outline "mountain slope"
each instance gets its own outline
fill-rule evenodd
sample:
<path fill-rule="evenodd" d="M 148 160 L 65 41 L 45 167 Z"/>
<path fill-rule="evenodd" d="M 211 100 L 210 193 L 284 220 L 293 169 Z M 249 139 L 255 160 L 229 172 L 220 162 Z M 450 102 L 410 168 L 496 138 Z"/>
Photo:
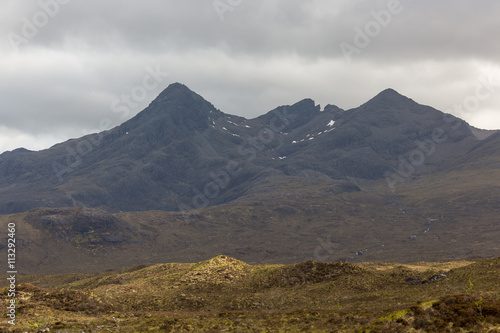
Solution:
<path fill-rule="evenodd" d="M 393 194 L 383 180 L 363 182 L 358 187 L 350 182 L 315 178 L 283 177 L 281 183 L 264 182 L 245 197 L 229 203 L 186 212 L 126 212 L 111 214 L 98 209 L 65 208 L 61 209 L 42 208 L 18 214 L 0 216 L 0 228 L 6 230 L 9 222 L 17 225 L 17 248 L 20 255 L 17 265 L 21 273 L 53 273 L 88 272 L 169 261 L 184 262 L 205 260 L 219 254 L 229 255 L 249 263 L 291 263 L 308 260 L 327 261 L 397 261 L 402 262 L 455 260 L 478 256 L 486 258 L 500 255 L 498 217 L 500 210 L 500 187 L 490 187 L 493 179 L 498 179 L 499 174 L 484 172 L 479 176 L 474 176 L 472 171 L 458 171 L 438 175 L 399 186 L 397 194 Z M 8 245 L 5 240 L 0 240 L 0 253 L 5 253 Z"/>
<path fill-rule="evenodd" d="M 398 172 L 406 177 L 432 172 L 437 167 L 454 167 L 449 162 L 474 149 L 480 141 L 475 136 L 467 123 L 426 106 L 422 106 L 390 89 L 384 91 L 360 107 L 345 111 L 329 104 L 323 111 L 309 98 L 290 106 L 281 106 L 260 117 L 251 120 L 225 114 L 182 84 L 174 83 L 163 91 L 145 110 L 116 128 L 58 144 L 44 151 L 34 152 L 20 149 L 0 155 L 0 213 L 22 212 L 37 207 L 101 207 L 110 211 L 166 210 L 184 210 L 225 203 L 244 197 L 265 182 L 281 182 L 283 177 L 292 177 L 351 180 L 356 179 L 377 180 Z M 408 175 L 402 159 L 418 164 L 418 170 Z M 412 153 L 416 150 L 423 150 L 418 156 Z"/>
<path fill-rule="evenodd" d="M 459 119 L 415 102 L 391 89 L 385 90 L 360 107 L 345 111 L 328 104 L 323 110 L 310 99 L 279 107 L 253 120 L 225 114 L 182 84 L 172 84 L 142 112 L 116 128 L 58 144 L 44 151 L 34 152 L 20 149 L 0 155 L 0 212 L 17 214 L 0 215 L 0 228 L 6 230 L 9 223 L 16 223 L 20 271 L 28 273 L 86 272 L 168 261 L 201 261 L 222 253 L 248 262 L 289 263 L 312 259 L 323 261 L 343 261 L 390 260 L 402 262 L 451 260 L 476 256 L 490 257 L 499 255 L 500 171 L 499 133 L 478 130 Z M 0 240 L 0 252 L 7 251 L 5 241 Z"/>

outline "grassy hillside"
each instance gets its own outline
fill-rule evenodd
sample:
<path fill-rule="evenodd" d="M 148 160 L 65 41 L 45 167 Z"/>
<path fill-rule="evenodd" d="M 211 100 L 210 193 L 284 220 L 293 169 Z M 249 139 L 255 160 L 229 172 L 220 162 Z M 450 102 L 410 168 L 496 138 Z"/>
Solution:
<path fill-rule="evenodd" d="M 311 261 L 288 265 L 250 265 L 227 256 L 221 255 L 209 260 L 192 264 L 172 263 L 91 274 L 83 274 L 19 276 L 17 330 L 34 332 L 49 328 L 51 332 L 251 332 L 497 332 L 500 328 L 500 258 L 471 262 L 426 263 L 406 264 L 379 262 L 352 264 L 342 262 L 326 263 Z M 10 329 L 6 318 L 2 318 L 0 326 L 5 332 Z M 1 292 L 2 303 L 7 301 L 7 288 Z"/>
<path fill-rule="evenodd" d="M 391 191 L 385 181 L 358 183 L 359 188 L 348 187 L 344 181 L 298 178 L 280 182 L 275 179 L 259 185 L 243 199 L 227 204 L 191 211 L 186 214 L 162 211 L 111 213 L 96 209 L 69 208 L 59 209 L 38 208 L 26 213 L 0 216 L 0 230 L 7 230 L 7 223 L 16 223 L 19 256 L 18 261 L 19 271 L 28 274 L 82 272 L 91 273 L 111 269 L 166 262 L 185 262 L 206 260 L 219 254 L 224 254 L 249 263 L 292 263 L 310 260 L 359 262 L 368 261 L 393 261 L 405 263 L 417 261 L 447 261 L 478 257 L 488 258 L 500 256 L 498 219 L 500 207 L 500 175 L 497 169 L 486 169 L 481 172 L 474 170 L 459 170 L 416 179 L 398 185 L 395 192 Z M 5 241 L 0 239 L 0 254 L 6 252 Z"/>

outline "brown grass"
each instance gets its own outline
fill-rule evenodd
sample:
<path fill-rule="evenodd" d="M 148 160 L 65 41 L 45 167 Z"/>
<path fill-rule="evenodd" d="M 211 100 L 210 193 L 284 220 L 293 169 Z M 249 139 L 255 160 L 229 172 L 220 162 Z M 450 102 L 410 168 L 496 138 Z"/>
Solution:
<path fill-rule="evenodd" d="M 329 332 L 337 330 L 348 332 L 481 332 L 498 328 L 500 289 L 498 281 L 500 270 L 500 258 L 480 261 L 464 266 L 464 262 L 452 263 L 419 263 L 415 265 L 402 265 L 395 263 L 366 263 L 362 264 L 307 262 L 289 265 L 249 265 L 222 254 L 210 260 L 192 264 L 164 264 L 96 274 L 73 275 L 71 282 L 60 276 L 44 275 L 43 282 L 52 285 L 48 290 L 26 282 L 40 280 L 39 276 L 23 276 L 24 283 L 18 285 L 18 328 L 29 330 L 36 328 L 60 329 L 65 332 L 76 332 L 103 329 L 119 332 L 165 331 L 184 332 L 202 331 L 207 332 L 265 332 Z M 421 282 L 438 273 L 446 273 L 446 277 L 427 284 Z M 7 289 L 0 293 L 0 301 L 7 302 Z M 417 276 L 421 283 L 411 284 L 406 281 Z M 0 328 L 7 329 L 6 318 L 0 324 Z"/>

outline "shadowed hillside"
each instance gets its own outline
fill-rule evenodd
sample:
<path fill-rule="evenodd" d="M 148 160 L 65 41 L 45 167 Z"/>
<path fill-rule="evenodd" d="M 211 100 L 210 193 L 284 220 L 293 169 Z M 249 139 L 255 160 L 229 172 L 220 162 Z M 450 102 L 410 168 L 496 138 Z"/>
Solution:
<path fill-rule="evenodd" d="M 398 193 L 392 193 L 383 179 L 377 182 L 358 182 L 359 187 L 343 181 L 290 178 L 269 190 L 266 184 L 256 187 L 247 199 L 183 213 L 162 211 L 110 213 L 99 209 L 66 208 L 62 209 L 44 208 L 18 214 L 0 216 L 0 228 L 7 230 L 8 223 L 17 223 L 17 250 L 23 254 L 18 260 L 19 271 L 27 274 L 42 273 L 90 273 L 105 270 L 171 261 L 177 262 L 202 261 L 221 253 L 249 263 L 291 263 L 311 260 L 333 262 L 393 261 L 400 262 L 457 260 L 477 256 L 485 258 L 495 257 L 500 253 L 498 219 L 500 206 L 498 189 L 493 185 L 498 173 L 492 168 L 479 174 L 472 170 L 460 170 L 436 175 L 400 187 Z M 0 253 L 6 253 L 6 240 L 0 240 Z"/>

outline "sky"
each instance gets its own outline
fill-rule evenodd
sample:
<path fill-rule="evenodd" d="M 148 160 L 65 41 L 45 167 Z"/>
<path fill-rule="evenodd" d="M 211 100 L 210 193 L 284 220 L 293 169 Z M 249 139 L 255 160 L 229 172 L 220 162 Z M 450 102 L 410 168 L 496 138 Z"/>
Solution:
<path fill-rule="evenodd" d="M 359 106 L 386 88 L 392 88 L 418 102 L 455 115 L 480 128 L 500 129 L 500 46 L 498 42 L 500 1 L 492 0 L 241 0 L 84 0 L 1 0 L 0 5 L 0 152 L 22 147 L 32 150 L 46 149 L 56 143 L 116 126 L 143 110 L 169 84 L 180 81 L 225 113 L 254 118 L 279 106 L 291 104 L 310 97 L 323 107 L 330 103 L 346 110 Z"/>

